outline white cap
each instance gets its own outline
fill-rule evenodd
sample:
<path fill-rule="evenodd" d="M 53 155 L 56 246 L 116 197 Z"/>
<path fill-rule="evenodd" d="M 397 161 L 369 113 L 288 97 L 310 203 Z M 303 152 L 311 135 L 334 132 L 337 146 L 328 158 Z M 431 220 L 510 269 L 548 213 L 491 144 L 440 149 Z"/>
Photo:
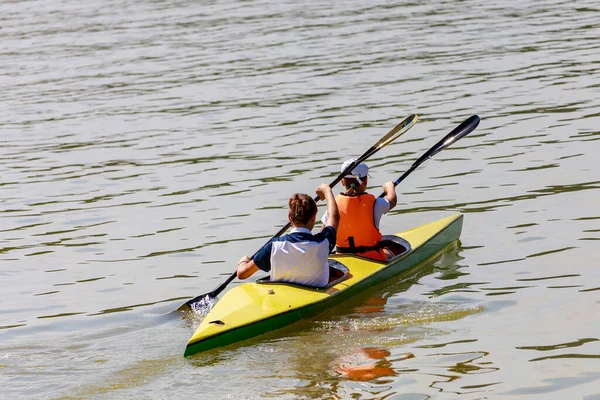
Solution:
<path fill-rule="evenodd" d="M 352 171 L 345 176 L 345 178 L 355 178 L 358 182 L 362 184 L 362 178 L 368 177 L 368 166 L 363 162 L 359 163 Z M 357 159 L 349 159 L 344 162 L 341 168 L 341 173 L 356 160 Z"/>

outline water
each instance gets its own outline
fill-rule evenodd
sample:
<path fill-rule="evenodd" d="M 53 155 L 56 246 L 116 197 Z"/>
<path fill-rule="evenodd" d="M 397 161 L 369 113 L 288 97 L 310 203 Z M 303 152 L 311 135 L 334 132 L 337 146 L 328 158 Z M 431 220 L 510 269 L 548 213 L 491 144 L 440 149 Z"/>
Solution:
<path fill-rule="evenodd" d="M 592 1 L 465 1 L 395 4 L 381 1 L 309 2 L 76 1 L 9 1 L 0 4 L 0 218 L 0 384 L 3 398 L 352 398 L 371 399 L 600 398 L 600 329 L 595 319 L 600 289 L 596 258 L 600 229 L 598 160 L 600 100 L 598 4 Z M 475 132 L 425 163 L 398 186 L 399 206 L 381 222 L 386 234 L 459 212 L 466 214 L 460 245 L 419 270 L 317 318 L 239 345 L 185 359 L 181 354 L 201 316 L 172 317 L 169 313 L 189 298 L 212 290 L 232 272 L 241 254 L 252 254 L 286 222 L 286 200 L 293 192 L 312 192 L 319 183 L 332 181 L 344 159 L 358 156 L 406 116 L 416 112 L 421 120 L 405 135 L 370 159 L 372 192 L 379 194 L 379 183 L 395 179 L 440 138 L 473 113 L 483 120 Z"/>

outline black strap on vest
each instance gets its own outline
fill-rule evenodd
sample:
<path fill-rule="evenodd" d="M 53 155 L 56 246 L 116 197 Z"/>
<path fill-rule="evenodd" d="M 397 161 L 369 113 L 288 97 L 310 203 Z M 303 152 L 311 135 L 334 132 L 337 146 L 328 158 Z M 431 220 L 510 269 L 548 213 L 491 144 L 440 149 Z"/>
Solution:
<path fill-rule="evenodd" d="M 354 238 L 353 236 L 349 236 L 347 241 L 348 241 L 350 246 L 349 247 L 349 248 L 353 248 L 357 247 L 355 245 Z"/>
<path fill-rule="evenodd" d="M 353 253 L 365 253 L 371 251 L 378 250 L 386 246 L 381 242 L 380 242 L 373 246 L 361 246 L 343 247 L 337 246 L 336 248 L 336 252 L 344 254 Z"/>

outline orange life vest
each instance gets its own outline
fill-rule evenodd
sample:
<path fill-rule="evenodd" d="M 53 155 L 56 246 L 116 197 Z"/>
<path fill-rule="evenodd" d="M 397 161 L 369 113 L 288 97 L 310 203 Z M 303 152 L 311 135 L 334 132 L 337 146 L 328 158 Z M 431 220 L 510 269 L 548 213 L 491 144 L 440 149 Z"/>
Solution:
<path fill-rule="evenodd" d="M 374 206 L 376 199 L 372 194 L 364 193 L 358 196 L 349 196 L 342 194 L 336 196 L 336 201 L 340 215 L 340 219 L 337 234 L 337 240 L 336 245 L 341 252 L 354 252 L 351 248 L 360 247 L 373 247 L 382 239 L 382 235 L 375 225 L 374 220 Z M 379 260 L 386 260 L 386 257 L 382 249 L 371 249 L 371 250 L 360 252 L 356 252 L 356 254 L 366 257 Z"/>

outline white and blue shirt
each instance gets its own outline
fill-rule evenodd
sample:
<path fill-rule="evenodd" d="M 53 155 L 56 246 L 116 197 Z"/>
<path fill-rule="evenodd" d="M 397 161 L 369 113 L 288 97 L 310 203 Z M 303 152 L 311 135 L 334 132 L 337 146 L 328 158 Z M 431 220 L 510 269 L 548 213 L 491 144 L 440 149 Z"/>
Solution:
<path fill-rule="evenodd" d="M 336 240 L 336 231 L 332 226 L 327 226 L 319 233 L 314 235 L 306 228 L 293 228 L 289 234 L 274 239 L 262 248 L 253 259 L 258 268 L 266 272 L 270 272 L 271 281 L 276 281 L 296 283 L 317 287 L 321 287 L 327 285 L 329 279 L 328 256 L 335 246 Z"/>

